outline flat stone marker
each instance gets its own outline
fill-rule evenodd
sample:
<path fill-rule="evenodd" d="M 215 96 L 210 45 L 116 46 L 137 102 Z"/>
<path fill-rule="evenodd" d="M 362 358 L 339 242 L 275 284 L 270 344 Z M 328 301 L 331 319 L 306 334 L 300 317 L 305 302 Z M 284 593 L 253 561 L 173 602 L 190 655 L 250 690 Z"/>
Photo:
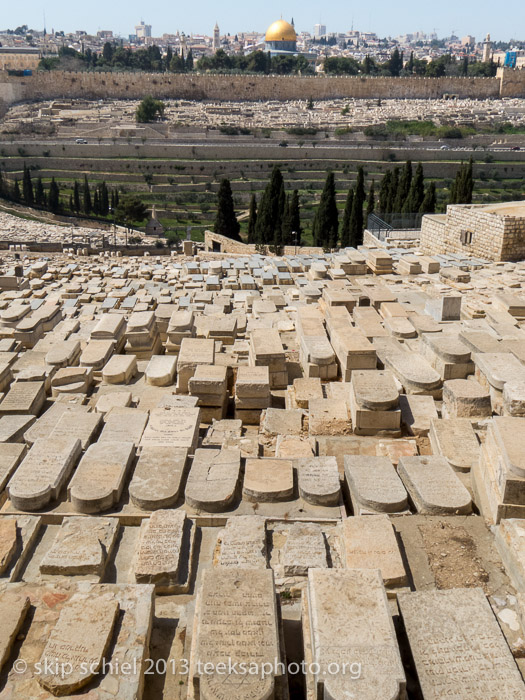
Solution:
<path fill-rule="evenodd" d="M 280 637 L 272 570 L 231 569 L 220 567 L 204 571 L 202 584 L 196 602 L 190 675 L 195 700 L 219 700 L 227 698 L 258 700 L 281 697 L 286 683 L 286 676 L 276 662 L 281 660 Z M 256 664 L 258 672 L 253 674 L 243 673 L 223 673 L 218 665 L 224 663 L 227 670 L 230 664 Z M 265 663 L 270 664 L 276 669 L 277 675 L 269 674 L 263 678 L 262 669 Z M 212 664 L 213 671 L 209 674 L 203 671 L 206 663 Z"/>
<path fill-rule="evenodd" d="M 336 457 L 307 457 L 296 460 L 298 478 L 299 496 L 312 505 L 327 506 L 335 506 L 339 505 L 340 499 L 340 481 Z"/>
<path fill-rule="evenodd" d="M 23 623 L 30 606 L 30 600 L 28 596 L 17 592 L 6 591 L 0 594 L 0 618 L 2 621 L 0 628 L 0 672 L 8 659 L 19 631 Z"/>
<path fill-rule="evenodd" d="M 24 442 L 24 434 L 31 426 L 35 420 L 35 416 L 27 415 L 10 415 L 9 414 L 0 418 L 0 443 L 20 443 Z"/>
<path fill-rule="evenodd" d="M 101 415 L 97 413 L 77 412 L 66 411 L 57 423 L 50 435 L 48 440 L 52 441 L 56 438 L 66 438 L 72 436 L 78 437 L 81 440 L 82 450 L 86 450 L 89 445 L 93 442 L 103 423 L 103 419 Z"/>
<path fill-rule="evenodd" d="M 137 371 L 137 361 L 135 355 L 113 355 L 102 370 L 102 377 L 103 381 L 109 384 L 128 384 L 135 375 Z"/>
<path fill-rule="evenodd" d="M 185 498 L 186 504 L 195 509 L 210 512 L 220 512 L 228 509 L 235 499 L 241 473 L 240 450 L 233 448 L 226 448 L 219 450 L 203 448 L 196 450 L 191 469 L 187 481 L 185 492 Z"/>
<path fill-rule="evenodd" d="M 431 420 L 438 417 L 435 403 L 433 397 L 429 396 L 413 394 L 407 394 L 399 396 L 399 404 L 401 412 L 401 421 L 406 427 L 408 434 L 415 436 L 427 436 L 430 429 Z"/>
<path fill-rule="evenodd" d="M 158 510 L 148 519 L 142 521 L 139 539 L 133 565 L 134 582 L 142 584 L 154 584 L 157 593 L 166 593 L 175 594 L 187 592 L 189 588 L 192 566 L 195 526 L 194 522 L 187 518 L 185 512 L 169 510 Z"/>
<path fill-rule="evenodd" d="M 443 387 L 443 393 L 444 411 L 447 418 L 464 417 L 488 417 L 492 415 L 492 411 L 490 393 L 485 389 L 475 380 L 459 379 L 452 379 L 454 380 L 445 381 Z"/>
<path fill-rule="evenodd" d="M 425 700 L 439 700 L 443 698 L 453 697 L 459 700 L 493 700 L 523 700 L 525 696 L 525 685 L 505 638 L 484 593 L 481 588 L 460 589 L 424 591 L 398 594 L 398 603 L 412 653 L 418 678 Z"/>
<path fill-rule="evenodd" d="M 474 353 L 473 360 L 476 366 L 476 379 L 481 372 L 486 381 L 490 386 L 499 391 L 503 391 L 505 384 L 511 381 L 525 381 L 525 367 L 513 354 L 502 352 L 500 353 Z"/>
<path fill-rule="evenodd" d="M 254 515 L 245 516 L 234 516 L 228 519 L 226 527 L 219 532 L 217 543 L 218 551 L 216 562 L 219 567 L 267 569 L 267 557 L 266 524 L 264 518 Z"/>
<path fill-rule="evenodd" d="M 104 417 L 105 425 L 97 443 L 106 442 L 132 442 L 137 446 L 140 442 L 149 417 L 148 412 L 133 408 L 112 408 Z"/>
<path fill-rule="evenodd" d="M 310 568 L 319 569 L 328 567 L 326 542 L 321 527 L 315 523 L 308 523 L 296 522 L 291 527 L 288 533 L 283 552 L 284 576 L 306 576 Z"/>
<path fill-rule="evenodd" d="M 145 374 L 146 383 L 153 386 L 159 386 L 163 387 L 173 384 L 176 372 L 177 357 L 166 355 L 154 355 L 148 363 Z"/>
<path fill-rule="evenodd" d="M 525 437 L 525 419 L 516 417 L 494 417 L 490 427 L 490 435 L 492 436 L 502 460 L 507 470 L 518 477 L 525 478 L 525 451 L 524 447 Z"/>
<path fill-rule="evenodd" d="M 422 456 L 418 457 L 402 457 L 399 462 L 398 473 L 404 484 L 419 514 L 444 515 L 448 514 L 459 515 L 471 513 L 472 507 L 470 495 L 446 459 L 439 456 Z"/>
<path fill-rule="evenodd" d="M 303 597 L 303 638 L 305 646 L 305 660 L 310 670 L 307 676 L 308 697 L 341 699 L 354 698 L 361 700 L 401 700 L 405 698 L 406 680 L 385 590 L 379 570 L 365 570 L 309 569 L 307 595 Z M 359 673 L 350 673 L 353 666 L 335 674 L 333 664 L 342 664 L 350 661 L 360 669 Z M 315 674 L 316 667 L 312 664 L 318 664 L 319 672 Z"/>
<path fill-rule="evenodd" d="M 407 492 L 392 463 L 388 457 L 378 457 L 362 455 L 348 455 L 344 457 L 345 474 L 355 515 L 363 515 L 373 513 L 398 513 L 408 510 Z"/>
<path fill-rule="evenodd" d="M 435 419 L 431 420 L 430 438 L 433 454 L 444 456 L 455 471 L 468 472 L 479 459 L 479 443 L 470 420 L 466 418 L 454 418 L 442 420 Z"/>
<path fill-rule="evenodd" d="M 441 385 L 441 377 L 419 353 L 413 352 L 396 352 L 386 354 L 385 359 L 386 366 L 392 370 L 408 393 L 422 394 L 436 391 Z"/>
<path fill-rule="evenodd" d="M 397 407 L 399 398 L 399 392 L 396 386 L 393 375 L 389 370 L 355 370 L 352 374 L 351 382 L 354 392 L 356 402 L 359 407 L 373 411 L 386 411 Z"/>
<path fill-rule="evenodd" d="M 184 448 L 146 446 L 142 449 L 129 486 L 129 493 L 132 503 L 143 510 L 157 510 L 175 505 L 180 498 L 187 469 L 188 450 Z"/>
<path fill-rule="evenodd" d="M 113 408 L 121 408 L 130 407 L 132 403 L 132 393 L 128 391 L 113 391 L 100 395 L 94 407 L 95 412 L 104 415 L 109 412 Z"/>
<path fill-rule="evenodd" d="M 514 518 L 501 520 L 495 532 L 495 543 L 504 565 L 506 571 L 514 586 L 522 596 L 525 591 L 525 520 Z"/>
<path fill-rule="evenodd" d="M 184 408 L 165 409 L 159 408 L 151 411 L 149 420 L 140 442 L 141 447 L 151 446 L 160 447 L 182 448 L 188 449 L 191 455 L 197 446 L 200 408 Z"/>
<path fill-rule="evenodd" d="M 48 668 L 54 664 L 71 664 L 73 669 L 71 673 L 63 674 L 43 674 L 38 676 L 39 684 L 54 695 L 68 695 L 85 686 L 97 675 L 112 639 L 114 627 L 119 611 L 119 603 L 111 596 L 102 594 L 99 598 L 91 598 L 87 605 L 85 597 L 79 593 L 71 598 L 61 612 L 57 623 L 50 635 L 40 660 L 43 670 L 47 661 Z"/>
<path fill-rule="evenodd" d="M 292 461 L 267 458 L 246 460 L 243 494 L 246 499 L 252 502 L 271 502 L 287 500 L 293 496 L 294 484 Z"/>
<path fill-rule="evenodd" d="M 17 528 L 16 519 L 8 518 L 2 518 L 0 521 L 0 575 L 3 574 L 10 564 L 17 549 Z"/>
<path fill-rule="evenodd" d="M 81 575 L 91 575 L 101 577 L 115 545 L 119 529 L 118 519 L 109 518 L 71 516 L 64 519 L 51 547 L 44 556 L 40 565 L 40 573 L 44 574 L 68 576 Z"/>
<path fill-rule="evenodd" d="M 357 516 L 346 518 L 342 523 L 342 527 L 346 568 L 351 569 L 380 569 L 384 585 L 388 588 L 406 586 L 408 582 L 407 574 L 403 562 L 392 523 L 386 514 L 374 515 Z"/>
<path fill-rule="evenodd" d="M 30 446 L 34 444 L 38 439 L 48 439 L 61 418 L 68 412 L 74 413 L 78 415 L 89 411 L 87 406 L 75 404 L 70 405 L 65 403 L 55 402 L 44 412 L 24 434 L 24 440 Z"/>
<path fill-rule="evenodd" d="M 89 447 L 79 464 L 68 487 L 68 498 L 77 512 L 86 513 L 96 513 L 110 509 L 119 503 L 127 476 L 135 455 L 135 445 L 130 442 L 113 442 L 105 441 L 95 443 Z"/>
<path fill-rule="evenodd" d="M 2 443 L 0 446 L 0 494 L 2 493 L 6 485 L 25 455 L 26 451 L 25 445 L 17 444 L 19 443 Z"/>
<path fill-rule="evenodd" d="M 52 442 L 46 439 L 36 441 L 18 468 L 8 484 L 8 494 L 12 505 L 15 509 L 25 511 L 39 510 L 58 498 L 61 490 L 65 484 L 81 453 L 81 440 L 73 438 L 55 439 Z"/>
<path fill-rule="evenodd" d="M 9 391 L 0 403 L 0 415 L 13 414 L 24 415 L 28 414 L 38 416 L 46 400 L 46 395 L 44 382 L 38 381 L 17 381 L 12 384 Z"/>

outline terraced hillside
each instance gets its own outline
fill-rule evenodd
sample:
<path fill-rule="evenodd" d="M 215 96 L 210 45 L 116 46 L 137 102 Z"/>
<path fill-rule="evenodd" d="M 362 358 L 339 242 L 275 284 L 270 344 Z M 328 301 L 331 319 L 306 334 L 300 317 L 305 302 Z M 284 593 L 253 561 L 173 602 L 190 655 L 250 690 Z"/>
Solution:
<path fill-rule="evenodd" d="M 475 183 L 474 202 L 516 200 L 525 197 L 525 151 L 500 150 L 487 148 L 474 150 L 466 144 L 449 150 L 440 150 L 441 144 L 428 142 L 407 147 L 386 143 L 379 145 L 349 143 L 332 137 L 323 142 L 289 140 L 280 143 L 234 137 L 229 140 L 196 139 L 180 144 L 159 145 L 132 139 L 109 143 L 80 145 L 68 142 L 42 141 L 29 144 L 5 143 L 0 146 L 0 167 L 11 180 L 21 179 L 24 163 L 31 169 L 33 180 L 40 177 L 47 188 L 53 176 L 61 188 L 61 195 L 67 202 L 74 182 L 87 176 L 92 185 L 102 182 L 123 192 L 138 192 L 147 205 L 156 206 L 157 215 L 165 227 L 185 234 L 187 227 L 192 226 L 192 238 L 202 240 L 204 230 L 212 225 L 215 216 L 216 194 L 221 178 L 228 177 L 231 181 L 237 211 L 244 232 L 248 205 L 253 192 L 260 198 L 274 164 L 280 165 L 288 190 L 299 190 L 304 237 L 308 241 L 315 208 L 329 168 L 335 172 L 338 205 L 342 211 L 348 188 L 354 184 L 357 168 L 364 165 L 368 185 L 373 179 L 377 187 L 384 173 L 409 159 L 415 164 L 421 160 L 427 178 L 437 182 L 439 207 L 444 207 L 448 198 L 448 189 L 460 163 L 473 156 Z"/>

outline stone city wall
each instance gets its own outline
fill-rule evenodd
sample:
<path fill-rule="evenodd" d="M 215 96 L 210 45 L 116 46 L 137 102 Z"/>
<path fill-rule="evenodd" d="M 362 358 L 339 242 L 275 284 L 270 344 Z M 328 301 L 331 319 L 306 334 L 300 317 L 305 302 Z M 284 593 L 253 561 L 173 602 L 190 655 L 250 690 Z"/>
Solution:
<path fill-rule="evenodd" d="M 219 252 L 227 254 L 233 254 L 250 255 L 258 252 L 256 248 L 255 244 L 247 244 L 233 240 L 225 236 L 223 236 L 212 231 L 205 230 L 205 252 Z M 312 247 L 304 246 L 302 247 L 288 246 L 283 247 L 283 255 L 295 255 L 296 253 L 306 255 L 320 255 L 324 253 L 322 247 Z"/>
<path fill-rule="evenodd" d="M 21 93 L 16 96 L 6 93 L 5 101 L 61 99 L 60 98 L 106 99 L 139 99 L 149 94 L 159 98 L 226 100 L 268 100 L 354 98 L 407 98 L 436 99 L 448 94 L 477 99 L 496 98 L 500 96 L 502 78 L 422 78 L 418 77 L 402 78 L 359 76 L 275 76 L 190 74 L 176 74 L 113 72 L 102 73 L 55 71 L 37 71 L 32 76 L 20 77 L 0 75 L 0 96 L 4 93 L 6 85 L 15 84 L 21 88 Z M 523 84 L 518 80 L 514 88 L 521 90 Z"/>

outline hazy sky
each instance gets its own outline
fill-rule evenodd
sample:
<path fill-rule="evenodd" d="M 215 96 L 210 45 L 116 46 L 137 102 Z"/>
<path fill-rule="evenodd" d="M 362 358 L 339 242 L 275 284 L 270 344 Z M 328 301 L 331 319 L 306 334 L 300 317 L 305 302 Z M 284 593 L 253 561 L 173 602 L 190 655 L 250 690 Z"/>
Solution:
<path fill-rule="evenodd" d="M 232 0 L 220 3 L 210 0 L 198 0 L 194 2 L 179 2 L 160 0 L 152 5 L 141 0 L 72 2 L 68 0 L 28 0 L 22 2 L 10 2 L 2 0 L 0 27 L 13 29 L 27 23 L 31 28 L 42 29 L 45 10 L 47 29 L 70 31 L 81 29 L 93 33 L 101 29 L 109 29 L 123 36 L 134 33 L 134 26 L 142 19 L 152 26 L 153 36 L 179 31 L 210 34 L 217 20 L 222 33 L 256 30 L 263 32 L 270 23 L 281 16 L 289 21 L 293 17 L 298 31 L 312 31 L 314 24 L 321 21 L 329 31 L 345 31 L 352 28 L 363 31 L 374 31 L 382 37 L 417 31 L 431 32 L 435 29 L 439 36 L 449 36 L 453 30 L 458 35 L 472 34 L 479 40 L 489 32 L 495 40 L 525 39 L 525 3 L 521 0 L 506 0 L 501 6 L 484 0 L 440 0 L 436 2 L 425 0 L 380 0 L 352 3 L 342 0 L 334 0 L 325 3 L 312 0 L 266 0 L 262 3 Z"/>

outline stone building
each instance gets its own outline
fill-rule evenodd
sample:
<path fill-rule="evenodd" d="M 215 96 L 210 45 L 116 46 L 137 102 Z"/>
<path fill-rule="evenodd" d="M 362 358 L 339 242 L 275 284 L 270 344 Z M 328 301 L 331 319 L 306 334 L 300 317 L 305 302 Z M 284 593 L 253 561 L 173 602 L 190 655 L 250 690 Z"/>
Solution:
<path fill-rule="evenodd" d="M 479 205 L 449 205 L 445 215 L 427 215 L 423 217 L 420 244 L 421 251 L 428 254 L 441 254 L 458 253 L 493 261 L 517 261 L 525 259 L 525 202 L 519 202 Z"/>
<path fill-rule="evenodd" d="M 282 19 L 270 24 L 265 36 L 266 50 L 273 54 L 290 53 L 296 53 L 297 49 L 297 36 L 294 26 Z"/>

